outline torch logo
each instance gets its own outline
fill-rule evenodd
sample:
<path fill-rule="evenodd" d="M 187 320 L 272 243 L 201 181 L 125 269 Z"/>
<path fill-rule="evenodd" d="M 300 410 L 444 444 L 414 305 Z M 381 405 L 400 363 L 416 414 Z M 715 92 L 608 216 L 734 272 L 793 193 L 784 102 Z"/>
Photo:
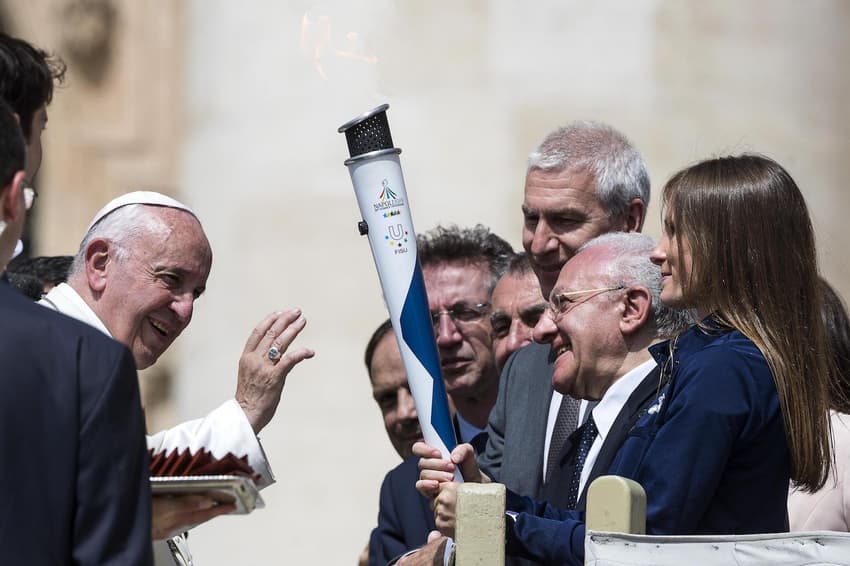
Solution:
<path fill-rule="evenodd" d="M 399 199 L 396 194 L 389 185 L 388 179 L 384 178 L 381 183 L 381 190 L 379 196 L 379 202 L 373 204 L 375 212 L 404 206 L 404 199 Z M 390 214 L 390 216 L 394 216 L 396 214 Z"/>
<path fill-rule="evenodd" d="M 388 180 L 386 178 L 382 180 L 382 190 L 379 197 L 381 202 L 385 202 L 389 200 L 395 200 L 397 197 L 395 193 L 389 186 Z"/>

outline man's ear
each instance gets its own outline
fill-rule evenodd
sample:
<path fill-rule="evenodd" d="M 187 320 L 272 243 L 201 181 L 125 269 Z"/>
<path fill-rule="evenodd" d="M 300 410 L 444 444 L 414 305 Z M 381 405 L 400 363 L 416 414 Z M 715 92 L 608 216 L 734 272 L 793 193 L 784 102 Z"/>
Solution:
<path fill-rule="evenodd" d="M 112 245 L 108 240 L 101 238 L 94 238 L 87 246 L 85 250 L 85 272 L 86 280 L 90 288 L 94 292 L 101 292 L 105 289 L 107 281 L 107 276 L 110 265 L 115 260 L 114 255 L 115 251 Z"/>
<path fill-rule="evenodd" d="M 20 204 L 23 200 L 22 193 L 25 176 L 25 171 L 21 170 L 15 174 L 9 184 L 0 191 L 0 208 L 2 208 L 2 219 L 8 223 L 12 223 L 18 221 L 21 215 L 26 213 L 25 207 Z"/>
<path fill-rule="evenodd" d="M 646 214 L 646 205 L 642 199 L 635 197 L 629 204 L 625 217 L 623 231 L 626 232 L 639 232 L 642 228 Z"/>
<path fill-rule="evenodd" d="M 632 334 L 641 330 L 647 322 L 652 308 L 652 300 L 650 292 L 647 288 L 640 286 L 636 286 L 628 289 L 623 300 L 623 310 L 620 321 L 620 329 L 623 334 Z"/>

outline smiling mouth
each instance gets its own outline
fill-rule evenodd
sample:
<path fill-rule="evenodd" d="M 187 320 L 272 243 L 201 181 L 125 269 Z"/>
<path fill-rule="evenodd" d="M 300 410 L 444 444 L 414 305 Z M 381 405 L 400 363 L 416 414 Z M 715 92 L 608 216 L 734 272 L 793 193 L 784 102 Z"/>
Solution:
<path fill-rule="evenodd" d="M 154 330 L 163 337 L 168 337 L 169 333 L 167 327 L 160 322 L 149 317 L 149 321 Z"/>
<path fill-rule="evenodd" d="M 565 344 L 555 348 L 550 349 L 550 362 L 554 362 L 558 358 L 565 353 L 571 350 L 571 344 Z"/>

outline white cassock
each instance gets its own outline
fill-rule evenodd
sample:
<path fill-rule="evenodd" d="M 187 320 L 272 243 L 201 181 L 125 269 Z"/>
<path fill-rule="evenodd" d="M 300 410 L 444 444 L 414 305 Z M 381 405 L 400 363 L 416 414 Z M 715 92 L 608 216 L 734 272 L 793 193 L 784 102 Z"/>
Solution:
<path fill-rule="evenodd" d="M 147 447 L 155 453 L 163 451 L 170 452 L 174 449 L 188 449 L 193 453 L 203 447 L 219 459 L 229 453 L 239 457 L 247 455 L 249 465 L 262 476 L 257 486 L 261 489 L 274 482 L 274 477 L 261 445 L 239 404 L 234 399 L 230 399 L 204 417 L 189 421 L 147 437 Z M 73 288 L 66 283 L 62 283 L 51 290 L 39 303 L 97 328 L 112 337 L 103 323 Z M 174 564 L 173 550 L 188 552 L 184 536 L 180 535 L 168 541 L 154 541 L 155 561 L 156 565 Z M 177 564 L 188 563 L 177 561 Z"/>

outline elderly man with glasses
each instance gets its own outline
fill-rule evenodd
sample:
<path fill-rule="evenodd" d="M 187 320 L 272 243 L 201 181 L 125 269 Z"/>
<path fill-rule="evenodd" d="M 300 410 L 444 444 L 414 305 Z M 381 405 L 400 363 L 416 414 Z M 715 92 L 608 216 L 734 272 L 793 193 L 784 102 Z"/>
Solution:
<path fill-rule="evenodd" d="M 511 246 L 484 226 L 478 225 L 473 228 L 438 227 L 420 236 L 417 243 L 446 390 L 456 410 L 454 420 L 458 441 L 471 443 L 478 452 L 484 449 L 488 417 L 498 394 L 499 371 L 494 352 L 490 320 L 492 291 L 514 254 Z M 382 486 L 378 524 L 370 539 L 369 564 L 386 564 L 388 560 L 425 543 L 428 533 L 423 530 L 414 536 L 406 526 L 410 523 L 423 524 L 422 517 L 431 513 L 426 501 L 415 493 L 415 483 L 418 477 L 417 458 L 412 456 L 387 474 Z M 420 505 L 400 504 L 409 501 L 412 496 Z"/>

